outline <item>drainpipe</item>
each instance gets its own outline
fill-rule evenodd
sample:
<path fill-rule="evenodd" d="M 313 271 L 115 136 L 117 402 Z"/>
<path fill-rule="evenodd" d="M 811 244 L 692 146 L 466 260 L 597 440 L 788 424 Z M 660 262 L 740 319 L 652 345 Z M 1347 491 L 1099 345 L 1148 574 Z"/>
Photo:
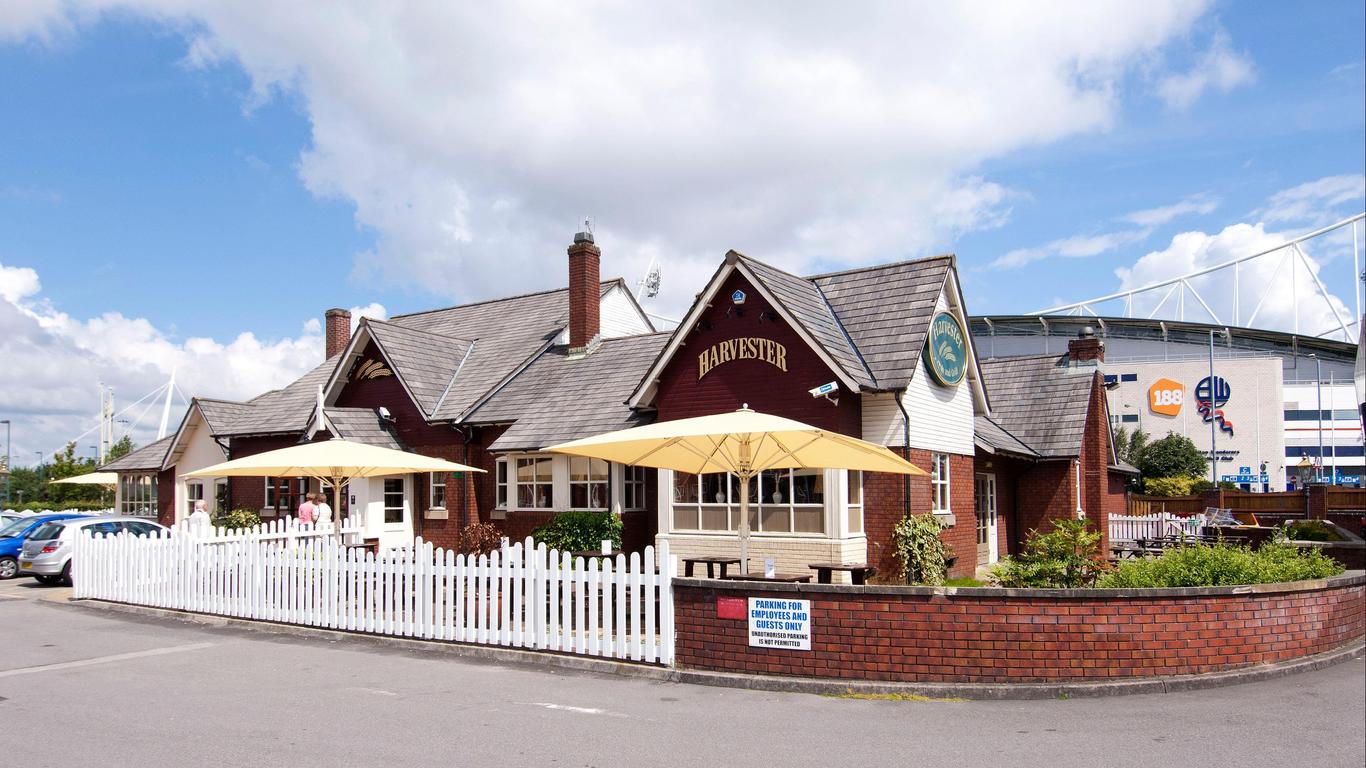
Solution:
<path fill-rule="evenodd" d="M 1082 484 L 1081 480 L 1082 466 L 1079 457 L 1074 463 L 1076 479 L 1075 483 L 1076 499 L 1076 518 L 1079 520 L 1085 519 L 1085 511 L 1082 504 Z"/>
<path fill-rule="evenodd" d="M 470 485 L 473 481 L 473 477 L 462 477 L 461 490 L 460 535 L 469 524 L 468 517 L 468 497 Z M 464 429 L 463 458 L 461 463 L 470 466 L 470 447 L 473 437 L 473 428 L 467 425 Z M 465 475 L 469 473 L 461 473 Z"/>
<path fill-rule="evenodd" d="M 909 416 L 904 406 L 904 397 L 908 388 L 901 388 L 895 401 L 903 417 L 903 458 L 909 461 Z M 909 497 L 910 487 L 910 475 L 903 475 L 903 517 L 908 520 L 911 515 L 911 509 Z"/>

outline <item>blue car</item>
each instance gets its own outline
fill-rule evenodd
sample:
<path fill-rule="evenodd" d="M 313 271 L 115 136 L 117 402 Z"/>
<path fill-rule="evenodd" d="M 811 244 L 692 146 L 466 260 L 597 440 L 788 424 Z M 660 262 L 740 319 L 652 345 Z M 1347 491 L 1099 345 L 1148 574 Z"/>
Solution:
<path fill-rule="evenodd" d="M 42 524 L 54 520 L 63 520 L 72 518 L 87 517 L 85 513 L 51 513 L 53 514 L 34 515 L 18 519 L 0 529 L 0 580 L 12 579 L 19 573 L 18 556 L 27 537 Z"/>

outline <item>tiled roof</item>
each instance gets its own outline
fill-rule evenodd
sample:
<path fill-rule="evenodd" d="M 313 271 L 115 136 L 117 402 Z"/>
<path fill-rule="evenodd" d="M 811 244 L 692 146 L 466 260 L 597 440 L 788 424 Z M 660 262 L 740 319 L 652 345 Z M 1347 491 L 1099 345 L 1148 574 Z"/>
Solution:
<path fill-rule="evenodd" d="M 624 404 L 643 373 L 667 342 L 669 335 L 661 333 L 604 340 L 591 355 L 575 359 L 568 357 L 564 348 L 551 349 L 540 356 L 524 371 L 474 412 L 468 420 L 473 423 L 514 422 L 490 447 L 495 450 L 534 450 L 558 443 L 608 431 L 640 425 L 649 418 L 634 413 Z"/>
<path fill-rule="evenodd" d="M 391 318 L 390 324 L 474 342 L 455 382 L 448 377 L 442 384 L 443 389 L 450 383 L 449 390 L 429 418 L 439 421 L 459 418 L 496 386 L 551 343 L 568 322 L 568 289 L 550 291 L 476 303 Z M 602 282 L 600 289 L 603 294 L 623 281 L 616 279 Z"/>
<path fill-rule="evenodd" d="M 872 387 L 875 382 L 846 335 L 821 290 L 814 282 L 791 274 L 749 257 L 740 256 L 740 259 L 763 285 L 843 370 L 846 374 L 861 386 Z"/>
<path fill-rule="evenodd" d="M 873 267 L 808 277 L 821 291 L 856 347 L 879 389 L 898 389 L 907 385 L 916 370 L 936 304 L 953 263 L 953 257 L 944 255 Z"/>
<path fill-rule="evenodd" d="M 233 419 L 225 432 L 214 434 L 239 436 L 246 435 L 292 433 L 299 432 L 307 427 L 309 418 L 316 404 L 318 387 L 325 384 L 337 362 L 335 355 L 283 389 L 269 392 L 250 401 L 240 415 Z"/>
<path fill-rule="evenodd" d="M 985 384 L 992 395 L 992 418 L 1008 432 L 1044 457 L 1079 457 L 1095 369 L 1070 370 L 1066 355 L 1042 355 L 981 361 L 981 368 Z"/>
<path fill-rule="evenodd" d="M 125 472 L 140 471 L 160 471 L 169 449 L 175 437 L 174 433 L 138 449 L 99 468 L 99 471 Z"/>
<path fill-rule="evenodd" d="M 454 389 L 459 385 L 454 381 L 474 343 L 467 340 L 429 331 L 386 322 L 367 320 L 370 331 L 403 383 L 412 394 L 418 407 L 426 416 L 432 417 L 448 388 Z"/>
<path fill-rule="evenodd" d="M 983 443 L 995 451 L 1020 455 L 1033 458 L 1040 456 L 1035 450 L 1022 442 L 999 424 L 989 417 L 985 416 L 976 416 L 974 420 L 974 435 L 979 443 Z"/>
<path fill-rule="evenodd" d="M 335 430 L 335 436 L 344 440 L 397 450 L 406 450 L 397 438 L 389 422 L 381 418 L 374 408 L 327 408 L 325 412 L 326 418 Z"/>
<path fill-rule="evenodd" d="M 252 404 L 208 398 L 196 398 L 195 400 L 203 417 L 207 423 L 211 435 L 219 435 L 228 434 L 234 423 L 248 415 L 253 407 Z"/>

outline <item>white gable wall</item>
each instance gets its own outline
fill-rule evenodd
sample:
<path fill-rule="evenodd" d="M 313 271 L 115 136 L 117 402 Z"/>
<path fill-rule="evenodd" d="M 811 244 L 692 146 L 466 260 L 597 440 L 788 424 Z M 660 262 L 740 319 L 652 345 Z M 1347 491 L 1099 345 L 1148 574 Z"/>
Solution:
<path fill-rule="evenodd" d="M 653 332 L 650 325 L 633 300 L 619 284 L 610 289 L 600 300 L 600 336 L 605 339 L 634 336 Z M 556 345 L 568 345 L 567 326 L 556 338 Z"/>
<path fill-rule="evenodd" d="M 973 379 L 977 372 L 972 370 L 956 388 L 949 389 L 935 383 L 921 360 L 907 388 L 902 404 L 910 418 L 910 447 L 945 453 L 971 455 L 975 452 Z M 888 446 L 905 446 L 902 411 L 896 406 L 896 393 L 864 394 L 862 402 L 863 439 Z M 935 311 L 952 311 L 967 329 L 967 322 L 961 307 L 955 305 L 956 289 L 951 275 L 937 302 Z"/>
<path fill-rule="evenodd" d="M 186 432 L 179 437 L 183 451 L 175 463 L 175 522 L 179 522 L 188 517 L 189 509 L 187 485 L 191 483 L 202 483 L 204 487 L 204 498 L 208 503 L 211 514 L 215 511 L 215 478 L 184 478 L 186 473 L 224 462 L 226 457 L 222 449 L 211 437 L 207 424 L 196 412 L 186 424 Z"/>

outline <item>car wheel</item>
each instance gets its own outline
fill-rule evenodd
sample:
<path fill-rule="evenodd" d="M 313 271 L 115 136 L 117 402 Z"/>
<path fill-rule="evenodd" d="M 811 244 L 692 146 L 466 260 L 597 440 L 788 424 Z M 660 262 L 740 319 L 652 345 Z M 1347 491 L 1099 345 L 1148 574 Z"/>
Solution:
<path fill-rule="evenodd" d="M 71 563 L 69 562 L 64 566 L 60 575 L 58 578 L 58 583 L 65 586 L 73 586 L 73 581 L 71 577 Z"/>
<path fill-rule="evenodd" d="M 35 578 L 39 584 L 47 586 L 54 586 L 59 584 L 59 577 L 44 575 L 36 575 Z"/>
<path fill-rule="evenodd" d="M 18 573 L 18 564 L 16 558 L 6 556 L 0 558 L 0 580 L 6 580 L 14 578 Z"/>

